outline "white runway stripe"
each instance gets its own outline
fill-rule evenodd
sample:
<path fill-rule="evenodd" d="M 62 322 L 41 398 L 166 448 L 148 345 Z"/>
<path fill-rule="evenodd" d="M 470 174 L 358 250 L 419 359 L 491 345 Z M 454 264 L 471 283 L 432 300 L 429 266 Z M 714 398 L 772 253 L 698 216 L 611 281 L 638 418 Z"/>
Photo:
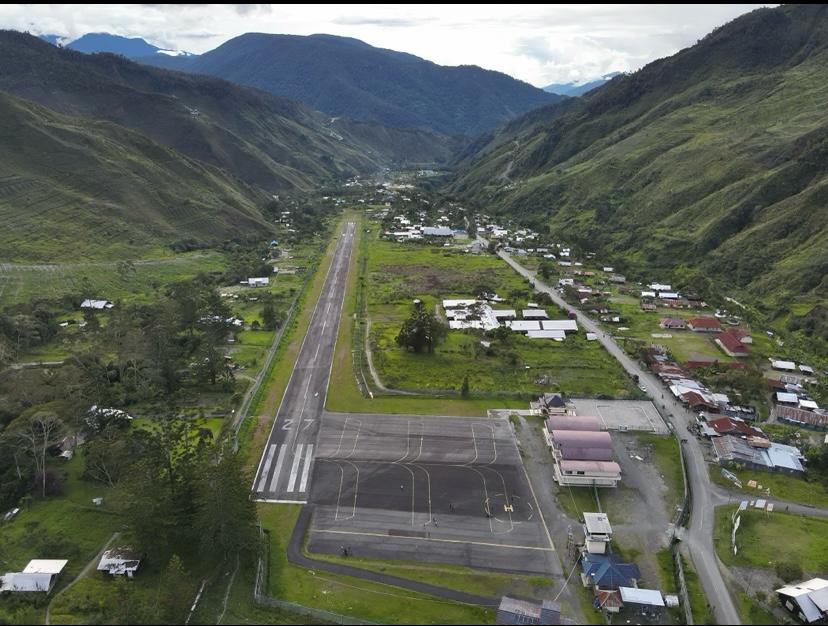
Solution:
<path fill-rule="evenodd" d="M 276 448 L 278 447 L 275 444 L 270 446 L 268 450 L 267 455 L 261 474 L 257 489 L 258 492 L 264 491 L 265 486 L 267 481 L 267 478 Z"/>
<path fill-rule="evenodd" d="M 302 472 L 299 490 L 301 492 L 305 492 L 309 475 L 309 471 L 313 460 L 313 451 L 314 445 L 309 443 L 305 456 L 304 467 Z"/>
<path fill-rule="evenodd" d="M 280 473 L 281 469 L 288 447 L 285 443 L 281 447 L 278 457 L 276 465 L 270 485 L 269 492 L 276 492 L 277 483 Z"/>
<path fill-rule="evenodd" d="M 289 480 L 287 491 L 291 492 L 295 491 L 295 485 L 297 477 L 299 464 L 301 460 L 304 448 L 304 444 L 299 444 L 294 453 L 294 457 Z"/>

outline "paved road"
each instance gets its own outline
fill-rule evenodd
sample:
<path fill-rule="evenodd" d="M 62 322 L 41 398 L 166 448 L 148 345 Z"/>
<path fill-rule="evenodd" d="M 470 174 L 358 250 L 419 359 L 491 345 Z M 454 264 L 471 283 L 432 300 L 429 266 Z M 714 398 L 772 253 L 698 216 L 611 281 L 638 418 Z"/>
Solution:
<path fill-rule="evenodd" d="M 355 223 L 350 221 L 343 226 L 320 295 L 313 312 L 308 329 L 273 423 L 272 429 L 258 466 L 252 489 L 255 499 L 266 501 L 306 502 L 310 486 L 310 479 L 319 424 L 326 397 L 339 319 L 344 297 L 349 261 L 353 245 Z"/>
<path fill-rule="evenodd" d="M 828 509 L 819 507 L 806 505 L 789 501 L 773 496 L 767 497 L 758 492 L 752 494 L 748 492 L 740 491 L 734 489 L 730 489 L 711 483 L 712 495 L 716 505 L 737 504 L 744 500 L 750 501 L 762 498 L 774 504 L 774 510 L 809 516 L 828 518 Z"/>
<path fill-rule="evenodd" d="M 561 298 L 556 291 L 535 277 L 536 273 L 525 268 L 515 261 L 505 252 L 499 250 L 498 255 L 502 258 L 521 275 L 533 281 L 536 289 L 549 294 L 554 302 L 568 311 L 575 314 L 579 323 L 586 331 L 596 333 L 598 339 L 611 355 L 615 357 L 629 374 L 636 375 L 649 394 L 663 410 L 663 414 L 679 437 L 686 440 L 684 447 L 688 475 L 692 496 L 692 507 L 689 527 L 683 537 L 718 624 L 741 624 L 740 619 L 719 569 L 712 538 L 714 522 L 714 504 L 711 494 L 711 485 L 703 452 L 700 445 L 687 426 L 695 420 L 695 415 L 688 411 L 665 390 L 659 379 L 647 371 L 640 368 L 595 322 Z"/>

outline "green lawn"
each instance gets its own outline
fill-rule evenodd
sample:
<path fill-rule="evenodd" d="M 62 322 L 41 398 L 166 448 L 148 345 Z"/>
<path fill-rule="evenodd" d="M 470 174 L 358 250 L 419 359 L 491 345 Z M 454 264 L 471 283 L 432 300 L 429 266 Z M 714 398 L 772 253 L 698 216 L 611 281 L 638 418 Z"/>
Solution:
<path fill-rule="evenodd" d="M 311 571 L 288 563 L 285 554 L 285 546 L 291 533 L 299 511 L 299 505 L 286 505 L 259 504 L 259 517 L 270 538 L 270 562 L 268 592 L 273 597 L 337 613 L 380 623 L 399 624 L 484 624 L 493 622 L 494 612 L 483 608 L 460 604 L 389 586 L 372 583 L 355 578 Z"/>
<path fill-rule="evenodd" d="M 739 589 L 735 589 L 734 596 L 736 608 L 744 624 L 759 625 L 774 625 L 779 623 L 776 617 L 769 611 L 760 605 L 744 592 Z"/>
<path fill-rule="evenodd" d="M 711 480 L 723 486 L 736 492 L 743 493 L 747 496 L 760 497 L 766 497 L 764 489 L 770 488 L 770 497 L 828 509 L 828 485 L 817 479 L 807 481 L 801 478 L 783 473 L 775 473 L 758 470 L 745 469 L 729 470 L 737 476 L 742 484 L 742 490 L 738 489 L 736 485 L 722 476 L 720 466 L 710 464 L 709 469 Z M 748 488 L 749 480 L 754 480 L 764 488 L 761 490 Z M 784 508 L 783 504 L 776 508 Z"/>
<path fill-rule="evenodd" d="M 683 569 L 694 623 L 697 624 L 714 624 L 715 622 L 707 600 L 697 574 L 688 559 L 681 555 Z"/>
<path fill-rule="evenodd" d="M 19 571 L 32 559 L 42 558 L 67 559 L 68 562 L 59 579 L 53 594 L 69 583 L 97 553 L 113 533 L 123 525 L 109 502 L 111 489 L 79 479 L 84 469 L 82 455 L 78 454 L 68 462 L 55 460 L 53 465 L 64 478 L 64 496 L 50 496 L 44 500 L 34 498 L 29 505 L 23 505 L 20 513 L 11 521 L 0 525 L 0 571 Z M 40 598 L 27 598 L 10 602 L 0 602 L 0 621 L 11 623 L 42 623 L 46 603 Z M 103 505 L 99 508 L 92 504 L 93 497 L 104 497 Z"/>
<path fill-rule="evenodd" d="M 541 392 L 554 390 L 576 395 L 600 395 L 626 397 L 634 390 L 620 366 L 595 342 L 587 342 L 582 332 L 563 341 L 535 340 L 516 334 L 494 345 L 490 353 L 481 348 L 482 333 L 473 331 L 450 331 L 432 354 L 416 354 L 400 348 L 394 341 L 401 324 L 409 316 L 412 299 L 420 299 L 426 309 L 442 313 L 441 300 L 445 298 L 474 297 L 480 287 L 494 291 L 509 301 L 496 305 L 501 308 L 522 309 L 534 296 L 528 283 L 499 258 L 486 254 L 472 255 L 453 248 L 389 242 L 377 239 L 378 227 L 372 222 L 369 244 L 359 249 L 367 256 L 364 276 L 368 316 L 371 322 L 369 339 L 375 367 L 383 384 L 390 388 L 428 394 L 457 395 L 466 375 L 473 395 L 523 394 L 526 399 Z M 546 309 L 552 318 L 562 315 L 554 305 Z"/>
<path fill-rule="evenodd" d="M 744 565 L 772 569 L 777 562 L 783 560 L 799 563 L 805 572 L 819 573 L 828 570 L 828 519 L 786 513 L 777 509 L 770 514 L 754 509 L 749 509 L 741 513 L 741 523 L 736 536 L 738 552 L 735 556 L 730 548 L 731 516 L 737 507 L 733 505 L 716 507 L 714 537 L 717 553 L 726 565 Z"/>
<path fill-rule="evenodd" d="M 167 284 L 192 277 L 201 272 L 219 271 L 225 266 L 224 254 L 211 250 L 174 254 L 168 250 L 158 250 L 154 256 L 133 260 L 134 271 L 119 274 L 116 262 L 88 262 L 44 264 L 7 264 L 0 268 L 0 298 L 5 305 L 29 301 L 33 298 L 58 298 L 66 294 L 93 293 L 98 297 L 114 301 L 120 299 L 152 300 L 156 290 Z"/>

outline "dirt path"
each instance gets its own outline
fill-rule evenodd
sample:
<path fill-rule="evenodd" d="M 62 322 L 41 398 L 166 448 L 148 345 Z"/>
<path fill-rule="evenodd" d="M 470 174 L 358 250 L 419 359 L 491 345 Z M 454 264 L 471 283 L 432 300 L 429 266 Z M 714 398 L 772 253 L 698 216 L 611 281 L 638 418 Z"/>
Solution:
<path fill-rule="evenodd" d="M 45 624 L 50 624 L 50 609 L 55 600 L 69 589 L 89 572 L 91 568 L 97 564 L 101 558 L 103 554 L 116 539 L 120 536 L 120 532 L 115 532 L 112 535 L 92 560 L 90 560 L 77 576 L 65 587 L 52 597 L 46 609 Z"/>
<path fill-rule="evenodd" d="M 370 347 L 370 320 L 366 320 L 366 327 L 364 343 L 364 351 L 366 356 L 366 360 L 372 380 L 377 389 L 384 393 L 394 395 L 417 395 L 416 393 L 400 390 L 390 389 L 383 385 L 375 368 L 373 363 L 372 354 Z"/>

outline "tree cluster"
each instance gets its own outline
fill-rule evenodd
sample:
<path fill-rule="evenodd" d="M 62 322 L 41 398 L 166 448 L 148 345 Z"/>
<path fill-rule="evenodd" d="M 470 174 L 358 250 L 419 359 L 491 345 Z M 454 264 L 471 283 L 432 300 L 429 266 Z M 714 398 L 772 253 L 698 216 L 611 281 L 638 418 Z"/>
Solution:
<path fill-rule="evenodd" d="M 438 342 L 447 334 L 447 327 L 432 313 L 427 311 L 421 306 L 415 306 L 409 318 L 405 320 L 396 338 L 396 342 L 399 346 L 418 353 L 425 351 L 432 354 Z"/>

